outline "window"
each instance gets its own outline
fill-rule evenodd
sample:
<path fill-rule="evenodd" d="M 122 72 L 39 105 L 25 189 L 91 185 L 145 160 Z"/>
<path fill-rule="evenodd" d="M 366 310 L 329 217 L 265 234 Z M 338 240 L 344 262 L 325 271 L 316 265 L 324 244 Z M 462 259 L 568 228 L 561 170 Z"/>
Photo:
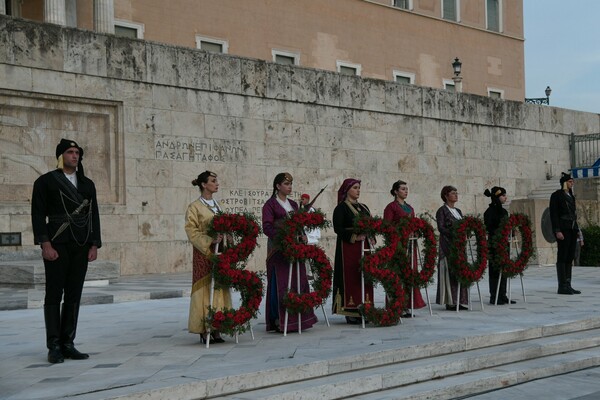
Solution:
<path fill-rule="evenodd" d="M 460 21 L 459 9 L 460 9 L 459 0 L 442 0 L 442 18 L 448 20 L 458 22 Z"/>
<path fill-rule="evenodd" d="M 444 89 L 450 91 L 455 92 L 456 90 L 455 84 L 454 81 L 446 79 L 443 80 L 443 85 Z"/>
<path fill-rule="evenodd" d="M 488 96 L 494 99 L 503 99 L 504 97 L 504 90 L 493 88 L 489 88 L 487 89 L 488 93 Z"/>
<path fill-rule="evenodd" d="M 228 41 L 219 39 L 205 37 L 196 35 L 196 47 L 199 49 L 210 52 L 223 53 L 228 53 Z"/>
<path fill-rule="evenodd" d="M 491 31 L 500 32 L 502 31 L 501 20 L 502 0 L 486 0 L 486 20 L 487 24 L 486 28 Z"/>
<path fill-rule="evenodd" d="M 392 5 L 395 7 L 407 10 L 412 10 L 412 0 L 392 0 Z"/>
<path fill-rule="evenodd" d="M 361 74 L 361 70 L 362 68 L 360 64 L 356 64 L 339 60 L 336 62 L 337 70 L 340 74 L 349 75 L 356 75 L 360 76 Z"/>
<path fill-rule="evenodd" d="M 272 50 L 273 61 L 280 64 L 289 65 L 300 65 L 300 54 L 286 51 L 276 50 Z"/>
<path fill-rule="evenodd" d="M 115 28 L 115 35 L 120 36 L 131 38 L 143 39 L 144 29 L 144 24 L 136 23 L 128 21 L 116 20 L 116 18 L 114 24 Z"/>
<path fill-rule="evenodd" d="M 393 70 L 394 81 L 398 83 L 409 84 L 414 84 L 415 78 L 415 74 L 396 70 Z"/>

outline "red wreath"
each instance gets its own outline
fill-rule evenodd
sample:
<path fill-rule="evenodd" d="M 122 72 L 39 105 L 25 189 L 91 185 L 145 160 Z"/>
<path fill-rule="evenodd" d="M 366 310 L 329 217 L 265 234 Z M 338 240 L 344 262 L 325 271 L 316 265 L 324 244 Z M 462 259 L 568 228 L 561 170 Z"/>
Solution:
<path fill-rule="evenodd" d="M 393 265 L 398 268 L 398 274 L 407 287 L 425 287 L 432 282 L 436 267 L 437 247 L 437 241 L 433 227 L 427 220 L 420 218 L 403 218 L 398 227 L 401 245 L 395 255 Z M 424 261 L 420 271 L 416 270 L 411 262 L 408 245 L 410 238 L 424 238 Z"/>
<path fill-rule="evenodd" d="M 502 219 L 499 226 L 491 240 L 490 247 L 494 249 L 494 257 L 493 262 L 497 265 L 501 267 L 503 277 L 512 278 L 518 275 L 522 275 L 530 259 L 534 255 L 531 221 L 526 214 L 516 213 Z M 510 257 L 510 248 L 509 239 L 514 229 L 518 229 L 522 237 L 521 246 L 517 259 L 513 261 Z"/>
<path fill-rule="evenodd" d="M 237 290 L 241 296 L 241 305 L 237 310 L 232 308 L 218 310 L 210 306 L 207 319 L 212 329 L 223 333 L 232 335 L 245 332 L 249 319 L 256 318 L 263 295 L 263 286 L 261 278 L 256 273 L 245 269 L 245 263 L 257 245 L 257 238 L 260 233 L 260 229 L 253 214 L 228 214 L 220 213 L 213 218 L 209 235 L 214 236 L 220 234 L 232 236 L 235 245 L 224 248 L 220 255 L 212 255 L 214 279 L 217 284 Z"/>
<path fill-rule="evenodd" d="M 325 219 L 325 215 L 319 210 L 311 212 L 303 211 L 291 214 L 282 225 L 276 240 L 279 249 L 286 258 L 293 262 L 309 259 L 313 261 L 311 265 L 311 270 L 315 279 L 313 283 L 313 291 L 305 293 L 288 292 L 283 299 L 283 305 L 291 314 L 304 313 L 322 304 L 329 296 L 332 286 L 332 268 L 330 262 L 322 248 L 316 245 L 309 245 L 299 242 L 298 238 L 304 234 L 304 229 L 326 229 L 330 223 Z"/>
<path fill-rule="evenodd" d="M 473 283 L 478 282 L 482 277 L 486 269 L 488 254 L 488 248 L 484 223 L 478 218 L 471 216 L 467 216 L 453 223 L 451 250 L 448 259 L 448 265 L 452 273 L 460 283 L 465 286 L 469 286 Z M 467 243 L 471 235 L 475 235 L 477 247 L 476 258 L 472 263 L 468 263 L 467 247 Z"/>
<path fill-rule="evenodd" d="M 393 269 L 384 267 L 391 263 L 401 238 L 393 224 L 376 217 L 362 216 L 356 220 L 354 228 L 355 232 L 373 237 L 377 235 L 384 235 L 384 245 L 375 252 L 367 254 L 361 261 L 366 278 L 381 282 L 387 296 L 386 308 L 379 308 L 370 303 L 360 304 L 358 308 L 360 313 L 370 322 L 377 326 L 391 326 L 397 324 L 401 316 L 404 305 L 406 301 L 404 288 L 399 276 Z"/>

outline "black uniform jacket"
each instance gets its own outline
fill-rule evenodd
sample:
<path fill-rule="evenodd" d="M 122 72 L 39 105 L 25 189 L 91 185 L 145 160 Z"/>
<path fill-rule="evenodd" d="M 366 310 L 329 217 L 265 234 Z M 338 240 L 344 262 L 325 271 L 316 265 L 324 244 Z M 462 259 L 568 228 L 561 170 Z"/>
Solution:
<path fill-rule="evenodd" d="M 563 189 L 559 189 L 552 194 L 550 200 L 550 213 L 553 231 L 556 233 L 566 230 L 579 230 L 577 222 L 576 206 L 575 197 L 566 193 Z"/>
<path fill-rule="evenodd" d="M 62 170 L 57 169 L 41 176 L 34 182 L 31 206 L 32 225 L 35 245 L 52 240 L 53 243 L 63 244 L 73 242 L 101 247 L 101 238 L 99 214 L 96 196 L 96 189 L 93 181 L 86 177 L 77 175 L 77 188 L 66 178 Z M 69 226 L 53 240 L 52 239 L 63 223 L 69 221 Z M 75 210 L 85 201 L 89 201 L 87 205 L 81 208 L 79 213 L 72 215 Z M 67 213 L 73 217 L 67 219 Z"/>

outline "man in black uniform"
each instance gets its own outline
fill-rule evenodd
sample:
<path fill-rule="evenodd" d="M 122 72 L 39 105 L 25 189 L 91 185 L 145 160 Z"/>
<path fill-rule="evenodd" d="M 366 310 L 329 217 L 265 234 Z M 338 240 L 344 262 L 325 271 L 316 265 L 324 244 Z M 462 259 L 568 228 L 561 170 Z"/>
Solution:
<path fill-rule="evenodd" d="M 81 295 L 88 263 L 97 259 L 97 249 L 101 247 L 100 223 L 95 185 L 89 178 L 85 177 L 82 164 L 83 149 L 71 140 L 62 139 L 56 148 L 57 169 L 41 176 L 34 182 L 31 213 L 35 245 L 40 243 L 45 267 L 45 289 L 44 312 L 48 352 L 48 362 L 53 363 L 62 363 L 64 358 L 77 359 L 87 359 L 90 355 L 79 352 L 74 346 Z M 60 305 L 64 295 L 61 313 Z"/>
<path fill-rule="evenodd" d="M 551 195 L 549 207 L 553 231 L 557 240 L 558 251 L 556 264 L 558 283 L 558 294 L 570 295 L 582 293 L 578 290 L 573 289 L 571 285 L 572 265 L 574 258 L 577 240 L 581 233 L 577 222 L 576 205 L 575 198 L 572 191 L 574 181 L 570 174 L 563 173 L 560 180 L 561 188 Z M 580 244 L 583 246 L 583 239 Z"/>

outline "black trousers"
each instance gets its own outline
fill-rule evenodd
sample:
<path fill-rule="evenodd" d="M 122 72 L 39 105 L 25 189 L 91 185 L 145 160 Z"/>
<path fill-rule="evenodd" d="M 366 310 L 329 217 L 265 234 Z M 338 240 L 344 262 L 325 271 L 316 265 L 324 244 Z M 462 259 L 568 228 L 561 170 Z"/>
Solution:
<path fill-rule="evenodd" d="M 78 304 L 81 298 L 83 286 L 88 266 L 88 259 L 89 245 L 79 246 L 73 242 L 66 244 L 54 244 L 53 247 L 58 253 L 59 257 L 54 261 L 44 260 L 46 284 L 45 285 L 45 306 L 59 306 L 64 295 L 64 304 Z"/>
<path fill-rule="evenodd" d="M 557 245 L 558 249 L 557 256 L 557 264 L 563 264 L 566 266 L 571 266 L 574 259 L 577 241 L 577 230 L 569 229 L 561 231 L 564 237 L 564 240 L 557 240 Z"/>

